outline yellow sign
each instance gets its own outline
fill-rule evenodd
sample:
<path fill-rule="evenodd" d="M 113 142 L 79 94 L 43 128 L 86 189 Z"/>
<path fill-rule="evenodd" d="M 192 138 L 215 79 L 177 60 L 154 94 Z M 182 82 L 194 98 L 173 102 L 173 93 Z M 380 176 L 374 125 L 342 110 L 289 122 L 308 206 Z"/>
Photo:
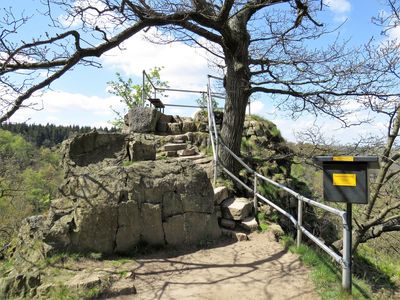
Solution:
<path fill-rule="evenodd" d="M 333 185 L 336 186 L 350 186 L 355 187 L 356 185 L 356 174 L 339 174 L 333 173 Z"/>
<path fill-rule="evenodd" d="M 352 156 L 333 156 L 332 160 L 335 161 L 339 161 L 352 162 L 354 161 L 354 157 Z"/>

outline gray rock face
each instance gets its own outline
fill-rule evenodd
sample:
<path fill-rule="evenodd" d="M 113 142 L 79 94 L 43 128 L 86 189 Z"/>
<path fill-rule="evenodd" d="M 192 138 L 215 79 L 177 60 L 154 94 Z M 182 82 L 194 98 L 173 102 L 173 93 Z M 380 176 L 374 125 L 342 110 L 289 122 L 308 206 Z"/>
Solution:
<path fill-rule="evenodd" d="M 130 253 L 140 242 L 152 245 L 170 245 L 195 244 L 216 239 L 221 235 L 214 209 L 213 190 L 205 172 L 188 161 L 143 161 L 134 163 L 128 167 L 112 166 L 101 168 L 94 164 L 73 173 L 59 189 L 63 197 L 54 201 L 47 216 L 28 222 L 26 233 L 21 235 L 20 240 L 29 239 L 30 232 L 40 228 L 43 241 L 50 248 L 63 251 L 96 252 L 107 254 L 118 253 Z"/>
<path fill-rule="evenodd" d="M 236 226 L 236 222 L 230 219 L 226 219 L 222 218 L 220 221 L 220 225 L 225 228 L 230 229 L 234 229 Z"/>
<path fill-rule="evenodd" d="M 129 160 L 132 161 L 156 160 L 156 148 L 155 144 L 151 142 L 133 140 L 128 142 L 128 148 Z"/>
<path fill-rule="evenodd" d="M 129 110 L 128 114 L 126 114 L 124 118 L 125 126 L 123 132 L 126 133 L 147 133 L 156 131 L 156 126 L 161 113 L 155 109 L 146 107 L 136 106 Z"/>
<path fill-rule="evenodd" d="M 85 167 L 89 165 L 108 161 L 112 164 L 116 161 L 121 160 L 126 156 L 126 143 L 125 141 L 126 135 L 115 133 L 105 133 L 91 132 L 76 136 L 76 137 L 63 142 L 61 151 L 63 154 L 63 162 L 65 168 Z"/>

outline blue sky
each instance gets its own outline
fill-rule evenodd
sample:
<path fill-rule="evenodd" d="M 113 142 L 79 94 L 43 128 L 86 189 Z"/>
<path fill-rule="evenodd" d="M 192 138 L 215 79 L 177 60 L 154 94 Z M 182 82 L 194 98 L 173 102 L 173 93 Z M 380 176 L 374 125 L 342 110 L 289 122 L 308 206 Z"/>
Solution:
<path fill-rule="evenodd" d="M 204 90 L 206 86 L 206 75 L 212 73 L 208 65 L 205 53 L 182 44 L 176 44 L 161 46 L 152 44 L 144 40 L 141 36 L 137 35 L 123 44 L 124 51 L 117 49 L 111 51 L 100 58 L 103 68 L 99 69 L 95 68 L 77 67 L 53 84 L 50 90 L 43 95 L 32 100 L 42 109 L 38 111 L 27 109 L 18 111 L 11 121 L 16 122 L 67 124 L 72 124 L 98 126 L 107 126 L 109 120 L 113 119 L 113 113 L 110 106 L 118 110 L 122 110 L 119 99 L 107 92 L 107 82 L 116 78 L 114 73 L 119 72 L 124 76 L 133 78 L 137 83 L 141 82 L 140 76 L 143 69 L 147 70 L 155 66 L 163 66 L 162 79 L 168 81 L 170 86 L 175 88 L 196 89 Z M 318 19 L 335 27 L 345 21 L 340 30 L 342 38 L 351 38 L 353 45 L 367 41 L 372 35 L 380 39 L 385 38 L 380 35 L 380 29 L 371 24 L 371 18 L 386 8 L 383 1 L 377 0 L 330 0 L 325 2 L 329 7 Z M 285 138 L 294 141 L 296 132 L 300 132 L 311 126 L 316 122 L 321 125 L 328 135 L 344 143 L 349 142 L 366 133 L 384 133 L 384 126 L 382 120 L 378 120 L 372 125 L 340 130 L 340 123 L 322 116 L 317 121 L 311 116 L 304 115 L 295 121 L 286 116 L 287 112 L 277 111 L 273 104 L 262 96 L 258 95 L 252 105 L 252 111 L 271 120 L 277 124 Z M 16 10 L 23 8 L 28 15 L 35 14 L 40 0 L 1 0 L 1 8 L 12 6 Z M 172 94 L 162 100 L 167 103 L 179 104 L 195 104 L 193 95 Z M 20 35 L 21 39 L 26 38 L 33 32 L 47 31 L 47 22 L 37 16 L 33 25 Z M 167 109 L 166 113 L 190 116 L 195 110 Z"/>

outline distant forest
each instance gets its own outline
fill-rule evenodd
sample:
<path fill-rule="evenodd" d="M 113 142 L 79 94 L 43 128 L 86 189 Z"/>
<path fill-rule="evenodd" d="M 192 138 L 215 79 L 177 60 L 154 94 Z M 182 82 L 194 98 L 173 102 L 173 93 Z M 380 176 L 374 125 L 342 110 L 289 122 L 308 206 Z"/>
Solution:
<path fill-rule="evenodd" d="M 96 127 L 85 126 L 81 127 L 77 125 L 65 126 L 50 124 L 45 125 L 37 124 L 15 123 L 11 123 L 7 124 L 1 124 L 0 128 L 18 134 L 22 135 L 24 139 L 37 146 L 38 147 L 52 147 L 60 143 L 72 135 L 78 133 L 82 133 L 89 132 L 93 130 L 96 130 L 100 132 L 114 132 L 118 130 L 114 127 L 109 128 L 105 127 L 95 128 Z"/>

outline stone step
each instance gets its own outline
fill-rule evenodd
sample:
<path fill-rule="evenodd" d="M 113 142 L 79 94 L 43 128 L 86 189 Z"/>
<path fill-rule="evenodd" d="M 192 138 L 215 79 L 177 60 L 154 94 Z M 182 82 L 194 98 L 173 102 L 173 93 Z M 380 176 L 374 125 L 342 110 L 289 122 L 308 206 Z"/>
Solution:
<path fill-rule="evenodd" d="M 167 151 L 165 152 L 167 157 L 177 157 L 178 156 L 177 151 Z"/>
<path fill-rule="evenodd" d="M 198 154 L 195 149 L 184 149 L 182 150 L 178 150 L 177 154 L 180 156 L 193 156 Z"/>
<path fill-rule="evenodd" d="M 185 143 L 169 143 L 164 145 L 164 151 L 175 151 L 182 150 L 187 148 L 187 144 Z"/>
<path fill-rule="evenodd" d="M 172 143 L 175 144 L 181 144 L 186 142 L 182 139 L 174 139 Z"/>
<path fill-rule="evenodd" d="M 195 161 L 194 159 L 194 163 L 201 165 L 202 164 L 206 164 L 210 163 L 213 159 L 210 157 L 204 157 L 204 154 L 203 157 L 199 158 L 198 157 Z"/>
<path fill-rule="evenodd" d="M 221 228 L 221 233 L 222 235 L 233 239 L 237 241 L 246 241 L 249 239 L 247 235 L 245 233 L 232 230 L 223 228 Z"/>
<path fill-rule="evenodd" d="M 258 228 L 258 224 L 255 218 L 256 217 L 249 217 L 243 220 L 239 224 L 240 227 L 251 232 L 256 231 Z"/>
<path fill-rule="evenodd" d="M 192 160 L 195 164 L 197 160 L 202 158 L 205 156 L 202 154 L 198 154 L 196 155 L 186 156 L 182 156 L 175 158 L 178 160 Z"/>
<path fill-rule="evenodd" d="M 246 198 L 230 198 L 225 200 L 221 203 L 221 209 L 223 218 L 239 221 L 240 220 L 241 221 L 245 219 L 250 216 L 251 216 L 253 209 L 253 202 Z"/>

